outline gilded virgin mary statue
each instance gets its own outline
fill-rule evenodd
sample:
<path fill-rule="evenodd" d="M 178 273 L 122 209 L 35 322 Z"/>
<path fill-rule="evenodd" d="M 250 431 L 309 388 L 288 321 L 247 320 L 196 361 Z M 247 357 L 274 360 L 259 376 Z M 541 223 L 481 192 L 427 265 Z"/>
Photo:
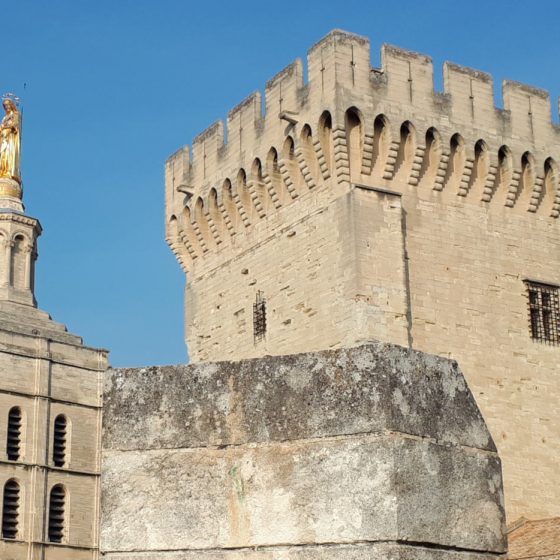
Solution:
<path fill-rule="evenodd" d="M 21 127 L 21 114 L 18 110 L 16 103 L 11 97 L 4 97 L 2 104 L 5 111 L 5 115 L 0 124 L 0 179 L 5 178 L 14 180 L 21 184 L 20 163 Z"/>

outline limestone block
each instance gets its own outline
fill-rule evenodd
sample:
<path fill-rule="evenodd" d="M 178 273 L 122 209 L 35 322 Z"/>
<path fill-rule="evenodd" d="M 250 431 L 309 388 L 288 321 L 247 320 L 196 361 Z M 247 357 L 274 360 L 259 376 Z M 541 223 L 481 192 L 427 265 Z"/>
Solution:
<path fill-rule="evenodd" d="M 488 431 L 456 363 L 391 345 L 377 343 L 349 349 L 251 360 L 128 370 L 109 370 L 105 392 L 101 549 L 108 557 L 187 558 L 192 550 L 212 558 L 251 558 L 253 548 L 263 548 L 262 558 L 279 558 L 277 549 L 289 545 L 301 551 L 301 558 L 324 558 L 325 550 L 352 545 L 349 555 L 361 553 L 366 543 L 394 543 L 394 552 L 405 546 L 443 550 L 502 553 L 504 549 L 504 517 L 500 462 Z M 382 559 L 388 551 L 373 547 Z"/>

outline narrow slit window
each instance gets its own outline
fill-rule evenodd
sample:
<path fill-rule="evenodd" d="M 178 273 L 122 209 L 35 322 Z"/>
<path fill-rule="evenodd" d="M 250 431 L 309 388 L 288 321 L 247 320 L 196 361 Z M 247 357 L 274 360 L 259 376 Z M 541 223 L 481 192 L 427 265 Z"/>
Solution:
<path fill-rule="evenodd" d="M 66 466 L 67 460 L 67 447 L 68 425 L 67 419 L 65 415 L 59 415 L 55 418 L 54 425 L 53 452 L 53 462 L 55 467 L 62 467 Z"/>
<path fill-rule="evenodd" d="M 64 541 L 66 534 L 66 492 L 63 485 L 58 484 L 53 487 L 50 493 L 48 531 L 48 538 L 50 542 L 61 543 Z"/>
<path fill-rule="evenodd" d="M 560 345 L 560 289 L 558 286 L 525 280 L 527 291 L 529 314 L 530 330 L 531 338 L 534 340 L 554 345 Z"/>
<path fill-rule="evenodd" d="M 13 480 L 9 480 L 4 486 L 3 499 L 2 524 L 2 539 L 17 539 L 19 530 L 20 491 L 20 487 L 17 481 Z"/>
<path fill-rule="evenodd" d="M 254 339 L 255 343 L 259 342 L 266 337 L 267 324 L 266 309 L 266 301 L 263 292 L 259 290 L 256 295 L 256 299 L 253 305 L 253 321 Z"/>
<path fill-rule="evenodd" d="M 19 461 L 21 454 L 21 445 L 22 423 L 22 412 L 20 407 L 14 407 L 10 409 L 8 416 L 7 437 L 6 449 L 8 461 Z"/>

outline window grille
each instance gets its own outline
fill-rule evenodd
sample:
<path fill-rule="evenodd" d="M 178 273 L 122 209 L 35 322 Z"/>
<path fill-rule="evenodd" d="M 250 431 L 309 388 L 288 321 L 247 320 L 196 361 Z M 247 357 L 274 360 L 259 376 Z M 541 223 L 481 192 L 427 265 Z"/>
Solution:
<path fill-rule="evenodd" d="M 10 480 L 4 485 L 3 500 L 2 523 L 2 539 L 16 539 L 18 535 L 20 499 L 20 488 L 18 482 L 14 480 Z"/>
<path fill-rule="evenodd" d="M 67 418 L 63 415 L 59 415 L 55 418 L 54 425 L 53 452 L 53 462 L 55 467 L 64 467 L 66 463 L 67 441 Z"/>
<path fill-rule="evenodd" d="M 264 339 L 266 335 L 266 301 L 263 292 L 258 291 L 256 295 L 256 300 L 253 306 L 253 319 L 254 341 L 256 343 Z"/>
<path fill-rule="evenodd" d="M 22 414 L 21 408 L 17 407 L 14 407 L 10 409 L 8 416 L 7 439 L 6 448 L 8 461 L 16 461 L 20 459 L 21 449 Z"/>
<path fill-rule="evenodd" d="M 48 535 L 48 541 L 56 543 L 61 543 L 65 537 L 65 520 L 66 492 L 63 485 L 58 484 L 53 487 L 50 493 Z"/>
<path fill-rule="evenodd" d="M 560 345 L 560 287 L 527 280 L 525 283 L 527 288 L 530 330 L 532 339 L 537 341 L 555 345 Z"/>

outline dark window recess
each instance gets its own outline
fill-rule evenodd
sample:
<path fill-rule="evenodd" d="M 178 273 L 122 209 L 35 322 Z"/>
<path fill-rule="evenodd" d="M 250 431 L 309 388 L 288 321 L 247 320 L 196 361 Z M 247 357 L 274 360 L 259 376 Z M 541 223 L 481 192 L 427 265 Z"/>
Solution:
<path fill-rule="evenodd" d="M 18 535 L 19 516 L 20 496 L 20 488 L 18 483 L 14 480 L 10 480 L 4 485 L 3 500 L 2 527 L 2 539 L 16 539 Z"/>
<path fill-rule="evenodd" d="M 55 467 L 64 467 L 66 463 L 67 441 L 67 419 L 65 415 L 60 415 L 55 418 L 54 425 L 53 452 L 53 462 Z"/>
<path fill-rule="evenodd" d="M 10 409 L 8 416 L 7 441 L 7 446 L 6 448 L 8 460 L 15 461 L 20 460 L 21 450 L 22 413 L 21 409 L 18 407 L 14 407 Z"/>
<path fill-rule="evenodd" d="M 262 292 L 258 291 L 256 295 L 256 300 L 253 306 L 253 322 L 254 338 L 255 344 L 265 338 L 267 325 L 266 322 L 266 301 Z"/>
<path fill-rule="evenodd" d="M 64 487 L 60 484 L 53 487 L 50 494 L 49 516 L 48 533 L 48 538 L 50 542 L 59 543 L 63 542 L 65 534 L 65 507 L 66 493 Z"/>
<path fill-rule="evenodd" d="M 525 281 L 528 294 L 528 301 L 530 328 L 531 336 L 533 340 L 554 345 L 560 345 L 560 287 L 532 281 Z"/>

